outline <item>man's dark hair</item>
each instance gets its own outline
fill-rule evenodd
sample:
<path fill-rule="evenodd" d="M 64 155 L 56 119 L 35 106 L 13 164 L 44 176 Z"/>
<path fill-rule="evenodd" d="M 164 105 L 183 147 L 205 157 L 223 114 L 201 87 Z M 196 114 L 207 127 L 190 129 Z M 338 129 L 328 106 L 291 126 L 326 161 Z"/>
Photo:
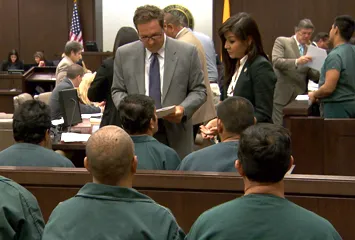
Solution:
<path fill-rule="evenodd" d="M 81 65 L 76 64 L 72 64 L 72 65 L 68 67 L 67 72 L 67 78 L 71 79 L 75 79 L 78 76 L 82 76 L 84 75 L 84 71 L 83 67 L 79 66 Z"/>
<path fill-rule="evenodd" d="M 326 41 L 329 39 L 329 34 L 325 32 L 321 32 L 317 33 L 313 39 L 314 42 L 317 42 L 321 40 Z"/>
<path fill-rule="evenodd" d="M 237 134 L 241 134 L 245 129 L 254 124 L 254 110 L 253 106 L 250 101 L 242 97 L 233 96 L 235 97 L 230 97 L 225 100 L 218 105 L 217 110 L 217 116 L 222 122 L 226 130 L 231 133 Z"/>
<path fill-rule="evenodd" d="M 14 138 L 16 142 L 23 142 L 27 143 L 38 144 L 44 140 L 45 138 L 46 131 L 50 129 L 51 125 L 51 114 L 49 106 L 44 103 L 40 101 L 34 100 L 30 100 L 25 102 L 18 107 L 14 113 L 13 118 L 13 132 Z"/>
<path fill-rule="evenodd" d="M 150 97 L 143 95 L 137 94 L 133 94 L 125 97 L 121 102 L 119 106 L 118 110 L 120 114 L 121 123 L 125 131 L 130 134 L 142 134 L 146 133 L 149 128 L 150 122 L 151 119 L 156 120 L 154 112 L 155 108 L 155 104 L 154 100 Z"/>
<path fill-rule="evenodd" d="M 145 6 L 138 7 L 135 12 L 133 20 L 134 24 L 137 30 L 137 25 L 140 24 L 144 24 L 149 22 L 153 20 L 158 20 L 159 24 L 163 29 L 164 25 L 164 11 L 157 7 L 153 5 L 143 5 Z"/>
<path fill-rule="evenodd" d="M 344 40 L 348 42 L 351 38 L 355 29 L 355 25 L 354 21 L 352 17 L 347 15 L 343 15 L 335 18 L 334 23 L 334 27 L 338 27 L 340 34 L 340 35 Z"/>
<path fill-rule="evenodd" d="M 65 46 L 64 51 L 64 52 L 66 56 L 70 56 L 72 51 L 76 54 L 77 53 L 81 50 L 83 50 L 83 48 L 82 44 L 76 41 L 68 41 Z"/>
<path fill-rule="evenodd" d="M 165 23 L 167 24 L 171 24 L 175 26 L 177 26 L 188 27 L 189 23 L 187 16 L 181 11 L 177 10 L 170 10 L 166 11 L 164 8 L 164 10 L 166 14 Z"/>
<path fill-rule="evenodd" d="M 254 125 L 246 129 L 241 135 L 238 153 L 239 160 L 246 176 L 249 180 L 261 183 L 275 183 L 281 181 L 288 170 L 291 156 L 291 140 L 289 131 L 281 126 L 275 124 L 265 123 L 259 123 L 261 124 Z"/>

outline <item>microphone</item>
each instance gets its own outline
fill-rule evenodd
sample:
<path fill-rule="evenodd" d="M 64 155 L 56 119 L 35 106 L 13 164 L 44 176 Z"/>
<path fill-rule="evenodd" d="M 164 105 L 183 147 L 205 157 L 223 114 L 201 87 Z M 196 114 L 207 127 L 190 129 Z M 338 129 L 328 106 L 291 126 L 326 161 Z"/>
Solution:
<path fill-rule="evenodd" d="M 71 119 L 69 123 L 68 132 L 70 132 L 72 123 L 73 123 L 74 116 L 77 105 L 77 101 L 74 99 L 72 98 L 69 100 L 74 102 L 74 105 L 73 110 L 71 115 Z"/>

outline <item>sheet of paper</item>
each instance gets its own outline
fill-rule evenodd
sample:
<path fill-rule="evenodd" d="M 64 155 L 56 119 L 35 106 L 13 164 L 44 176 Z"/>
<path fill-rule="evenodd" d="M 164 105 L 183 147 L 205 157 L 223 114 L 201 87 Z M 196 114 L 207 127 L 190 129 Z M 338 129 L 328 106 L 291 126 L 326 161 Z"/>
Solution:
<path fill-rule="evenodd" d="M 172 106 L 170 106 L 162 108 L 157 110 L 156 113 L 159 119 L 160 118 L 164 117 L 170 114 L 175 112 L 175 108 L 176 106 L 174 105 Z"/>
<path fill-rule="evenodd" d="M 318 90 L 319 86 L 318 83 L 312 82 L 314 81 L 309 80 L 308 83 L 308 91 L 314 91 Z"/>
<path fill-rule="evenodd" d="M 327 56 L 326 50 L 311 45 L 308 47 L 307 54 L 305 55 L 313 57 L 312 58 L 312 61 L 307 63 L 306 66 L 307 66 L 316 70 L 320 71 L 322 67 Z"/>
<path fill-rule="evenodd" d="M 300 101 L 304 101 L 309 100 L 309 96 L 307 95 L 298 95 L 296 98 L 296 100 Z"/>
<path fill-rule="evenodd" d="M 74 133 L 68 132 L 70 133 L 62 133 L 61 137 L 61 141 L 66 142 L 87 142 L 91 135 L 92 134 L 84 134 Z"/>
<path fill-rule="evenodd" d="M 90 119 L 92 117 L 101 117 L 102 115 L 102 113 L 96 113 L 92 114 L 81 114 L 82 119 Z"/>
<path fill-rule="evenodd" d="M 56 125 L 64 124 L 64 120 L 62 117 L 61 119 L 53 120 L 51 122 L 53 126 L 58 126 Z"/>

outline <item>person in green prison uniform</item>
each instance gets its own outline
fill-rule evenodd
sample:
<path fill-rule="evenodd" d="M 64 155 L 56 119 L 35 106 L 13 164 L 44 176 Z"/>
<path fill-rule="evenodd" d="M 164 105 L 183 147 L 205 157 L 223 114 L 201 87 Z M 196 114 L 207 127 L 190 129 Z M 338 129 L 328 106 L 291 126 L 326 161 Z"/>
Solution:
<path fill-rule="evenodd" d="M 235 172 L 234 163 L 238 158 L 237 154 L 240 135 L 246 128 L 254 124 L 256 120 L 254 116 L 254 108 L 250 101 L 242 97 L 233 96 L 226 99 L 217 106 L 217 117 L 216 121 L 218 134 L 221 140 L 221 142 L 192 153 L 183 159 L 178 169 L 182 171 L 201 171 L 224 172 Z M 204 138 L 208 137 L 208 129 L 202 125 L 200 130 Z"/>
<path fill-rule="evenodd" d="M 341 240 L 340 236 L 331 224 L 325 219 L 285 199 L 283 177 L 293 164 L 293 158 L 291 155 L 291 139 L 288 130 L 278 125 L 266 123 L 261 123 L 247 128 L 241 135 L 238 153 L 239 160 L 234 165 L 244 180 L 245 190 L 244 196 L 213 208 L 202 214 L 193 225 L 186 239 L 191 240 L 212 240 L 217 239 L 230 240 L 234 239 L 243 240 L 337 240 Z"/>
<path fill-rule="evenodd" d="M 40 240 L 42 236 L 44 226 L 44 222 L 41 211 L 38 205 L 36 198 L 27 190 L 10 179 L 0 176 L 0 240 Z"/>
<path fill-rule="evenodd" d="M 330 44 L 334 47 L 327 57 L 321 70 L 321 75 L 319 83 L 319 88 L 317 91 L 309 93 L 309 97 L 312 102 L 316 102 L 318 99 L 323 105 L 323 114 L 325 118 L 355 118 L 355 47 L 348 43 L 353 34 L 355 26 L 354 20 L 349 16 L 345 16 L 336 17 L 329 34 L 330 38 Z"/>
<path fill-rule="evenodd" d="M 61 203 L 54 209 L 44 230 L 42 240 L 76 240 L 101 239 L 140 240 L 176 240 L 183 239 L 185 235 L 168 209 L 158 204 L 151 199 L 132 188 L 132 182 L 137 166 L 137 159 L 134 155 L 134 147 L 130 136 L 122 129 L 116 126 L 105 126 L 93 134 L 89 139 L 86 146 L 86 152 L 87 156 L 84 160 L 84 165 L 93 177 L 93 183 L 88 183 L 81 188 L 75 197 Z"/>
<path fill-rule="evenodd" d="M 154 170 L 175 170 L 181 162 L 180 158 L 175 150 L 157 141 L 153 136 L 158 130 L 158 119 L 156 113 L 155 105 L 154 101 L 151 97 L 139 94 L 133 94 L 125 97 L 121 102 L 118 109 L 120 115 L 120 119 L 123 127 L 126 132 L 129 133 L 134 143 L 135 153 L 138 159 L 138 165 L 137 169 Z"/>

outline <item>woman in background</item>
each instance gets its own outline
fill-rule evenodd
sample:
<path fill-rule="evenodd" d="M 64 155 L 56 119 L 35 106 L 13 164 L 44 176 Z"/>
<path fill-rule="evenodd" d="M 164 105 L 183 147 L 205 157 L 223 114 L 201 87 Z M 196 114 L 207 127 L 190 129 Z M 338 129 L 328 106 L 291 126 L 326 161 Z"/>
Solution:
<path fill-rule="evenodd" d="M 54 62 L 48 61 L 46 60 L 43 52 L 42 51 L 39 51 L 35 52 L 34 56 L 35 64 L 34 66 L 42 67 L 49 66 L 54 66 L 53 63 Z"/>
<path fill-rule="evenodd" d="M 93 102 L 99 102 L 106 101 L 106 104 L 101 123 L 100 127 L 108 125 L 114 125 L 121 126 L 118 110 L 116 108 L 113 102 L 111 95 L 111 89 L 113 78 L 113 68 L 115 55 L 117 48 L 129 43 L 139 40 L 138 35 L 135 29 L 130 27 L 121 27 L 117 33 L 113 49 L 113 56 L 105 60 L 101 66 L 97 71 L 97 74 L 88 91 L 88 98 Z"/>
<path fill-rule="evenodd" d="M 5 60 L 2 64 L 1 71 L 16 70 L 22 70 L 24 69 L 24 65 L 22 61 L 19 59 L 19 55 L 17 51 L 18 50 L 13 49 L 9 52 L 7 60 Z"/>
<path fill-rule="evenodd" d="M 257 24 L 253 18 L 248 13 L 238 13 L 223 23 L 219 30 L 219 34 L 224 48 L 222 52 L 223 61 L 225 69 L 225 75 L 223 83 L 223 95 L 222 100 L 232 96 L 238 96 L 246 98 L 253 104 L 255 115 L 257 122 L 265 122 L 272 123 L 273 98 L 275 85 L 277 80 L 271 64 L 263 48 L 261 37 Z M 201 126 L 202 133 L 216 135 L 217 131 L 216 126 L 217 120 L 213 119 L 205 126 Z M 209 138 L 205 134 L 203 134 L 204 137 Z"/>
<path fill-rule="evenodd" d="M 82 80 L 78 88 L 78 94 L 82 102 L 87 105 L 95 105 L 95 103 L 90 101 L 88 98 L 88 90 L 96 75 L 96 73 L 86 73 L 82 78 Z"/>

